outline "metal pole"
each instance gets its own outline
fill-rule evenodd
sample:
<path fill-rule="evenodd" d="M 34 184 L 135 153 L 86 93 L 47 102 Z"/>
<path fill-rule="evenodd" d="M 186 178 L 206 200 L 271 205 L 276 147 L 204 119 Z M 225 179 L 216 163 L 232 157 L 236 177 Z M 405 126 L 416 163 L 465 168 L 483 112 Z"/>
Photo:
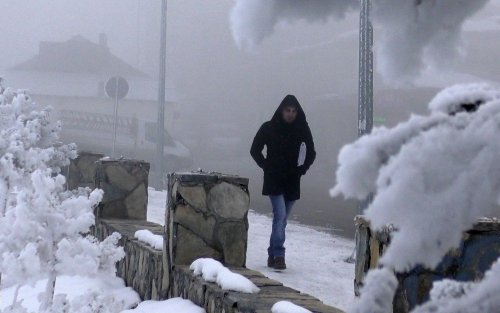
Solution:
<path fill-rule="evenodd" d="M 115 93 L 114 118 L 113 136 L 112 153 L 112 157 L 114 158 L 116 157 L 115 152 L 116 154 L 116 142 L 117 134 L 118 114 L 118 108 L 119 104 L 118 95 L 118 80 L 119 82 L 118 76 L 116 79 Z"/>
<path fill-rule="evenodd" d="M 158 102 L 158 110 L 157 133 L 157 159 L 156 169 L 159 186 L 161 189 L 163 186 L 164 160 L 164 124 L 165 110 L 166 96 L 165 92 L 166 88 L 166 38 L 167 16 L 167 0 L 162 0 L 161 30 L 160 46 L 159 79 Z"/>
<path fill-rule="evenodd" d="M 371 0 L 360 0 L 361 5 L 360 20 L 359 49 L 359 87 L 358 110 L 358 136 L 360 137 L 371 132 L 373 125 L 373 28 L 371 18 L 371 9 L 372 7 Z M 358 208 L 360 214 L 370 204 L 372 196 L 371 196 L 359 203 Z"/>

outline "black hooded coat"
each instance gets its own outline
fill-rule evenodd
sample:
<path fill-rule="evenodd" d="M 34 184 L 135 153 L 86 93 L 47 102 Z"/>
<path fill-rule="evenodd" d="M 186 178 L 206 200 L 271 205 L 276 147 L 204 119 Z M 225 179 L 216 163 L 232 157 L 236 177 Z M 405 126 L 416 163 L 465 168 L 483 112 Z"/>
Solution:
<path fill-rule="evenodd" d="M 313 138 L 303 110 L 295 96 L 289 94 L 283 100 L 270 121 L 264 123 L 258 131 L 253 141 L 250 153 L 257 165 L 264 170 L 263 195 L 278 195 L 283 194 L 287 201 L 299 200 L 300 196 L 300 182 L 301 176 L 305 174 L 313 163 L 316 157 Z M 298 113 L 295 121 L 290 124 L 285 122 L 282 117 L 282 110 L 289 106 L 293 106 L 297 108 Z M 300 151 L 300 147 L 303 142 L 306 146 L 306 157 L 303 165 L 298 166 L 298 160 Z M 266 158 L 262 152 L 265 145 L 267 149 Z"/>

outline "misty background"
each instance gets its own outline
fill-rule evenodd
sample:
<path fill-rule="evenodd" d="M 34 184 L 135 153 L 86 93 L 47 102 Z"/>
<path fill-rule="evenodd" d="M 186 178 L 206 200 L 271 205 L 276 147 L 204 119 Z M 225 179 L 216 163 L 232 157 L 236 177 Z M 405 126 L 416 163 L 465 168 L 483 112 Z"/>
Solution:
<path fill-rule="evenodd" d="M 328 190 L 334 185 L 337 153 L 343 144 L 353 141 L 357 135 L 358 13 L 353 11 L 343 20 L 331 20 L 315 24 L 303 22 L 279 25 L 275 33 L 253 52 L 239 50 L 233 40 L 228 20 L 233 1 L 169 0 L 167 39 L 167 74 L 168 80 L 166 128 L 172 137 L 190 150 L 192 164 L 169 167 L 172 170 L 201 169 L 250 177 L 251 207 L 259 212 L 270 213 L 270 204 L 261 194 L 262 174 L 249 155 L 251 142 L 259 126 L 270 118 L 284 96 L 290 93 L 296 95 L 305 110 L 315 140 L 318 157 L 310 172 L 303 178 L 302 198 L 294 207 L 293 218 L 303 223 L 323 227 L 346 236 L 353 236 L 353 217 L 357 214 L 355 202 L 329 198 Z M 87 97 L 89 86 L 85 82 L 69 88 L 63 83 L 68 79 L 54 80 L 46 90 L 64 89 L 58 99 L 36 89 L 54 77 L 67 77 L 64 69 L 45 69 L 43 75 L 38 75 L 39 69 L 18 66 L 42 54 L 40 42 L 65 43 L 77 37 L 80 43 L 86 39 L 96 44 L 105 44 L 110 53 L 142 73 L 135 78 L 133 71 L 120 74 L 131 81 L 149 81 L 150 85 L 131 84 L 130 99 L 120 106 L 119 116 L 132 116 L 154 121 L 157 107 L 155 101 L 157 91 L 153 87 L 158 77 L 161 1 L 152 0 L 1 0 L 0 5 L 0 19 L 2 24 L 0 58 L 0 74 L 5 80 L 3 85 L 30 90 L 34 99 L 45 105 L 53 105 L 55 109 L 108 114 L 113 113 L 113 101 L 97 91 L 95 97 Z M 498 57 L 500 46 L 500 0 L 492 0 L 484 9 L 465 25 L 463 55 L 450 72 L 438 72 L 430 68 L 412 86 L 395 88 L 385 84 L 379 75 L 375 75 L 375 124 L 390 126 L 408 118 L 411 113 L 426 114 L 428 101 L 442 88 L 455 83 L 485 81 L 497 84 L 500 80 L 500 64 Z M 109 71 L 99 70 L 95 84 L 96 91 L 105 78 L 115 75 L 111 66 Z M 89 74 L 73 69 L 71 79 Z"/>

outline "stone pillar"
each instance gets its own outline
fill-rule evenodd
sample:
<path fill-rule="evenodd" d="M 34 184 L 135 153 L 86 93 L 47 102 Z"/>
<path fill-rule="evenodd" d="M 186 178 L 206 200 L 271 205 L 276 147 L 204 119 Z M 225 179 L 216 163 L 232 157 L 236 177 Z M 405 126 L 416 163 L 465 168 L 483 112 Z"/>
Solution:
<path fill-rule="evenodd" d="M 70 165 L 64 170 L 67 181 L 67 189 L 71 190 L 75 189 L 79 187 L 88 187 L 94 189 L 95 187 L 94 182 L 95 170 L 97 161 L 104 157 L 104 155 L 96 153 L 81 151 L 79 151 L 76 159 L 71 160 Z"/>
<path fill-rule="evenodd" d="M 249 199 L 248 184 L 248 179 L 236 176 L 223 175 L 218 173 L 173 173 L 168 176 L 168 201 L 166 213 L 164 259 L 170 268 L 176 265 L 189 265 L 195 260 L 202 257 L 209 257 L 220 261 L 228 266 L 244 267 L 246 262 Z"/>
<path fill-rule="evenodd" d="M 124 219 L 147 220 L 148 191 L 148 177 L 150 165 L 146 162 L 142 161 L 123 159 L 115 159 L 105 158 L 96 162 L 95 187 L 103 190 L 104 194 L 103 198 L 97 209 L 96 218 L 115 219 Z"/>

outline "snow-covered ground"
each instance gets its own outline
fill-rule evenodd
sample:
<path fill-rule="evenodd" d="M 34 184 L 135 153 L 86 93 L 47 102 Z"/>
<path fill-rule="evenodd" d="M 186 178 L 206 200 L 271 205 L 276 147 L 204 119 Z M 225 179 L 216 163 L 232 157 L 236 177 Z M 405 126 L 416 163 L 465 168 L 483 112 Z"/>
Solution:
<path fill-rule="evenodd" d="M 326 304 L 345 310 L 349 308 L 354 299 L 353 283 L 354 279 L 354 264 L 345 263 L 344 259 L 350 256 L 354 248 L 354 241 L 326 233 L 304 225 L 292 223 L 287 226 L 287 237 L 285 245 L 287 249 L 286 261 L 288 269 L 283 273 L 276 272 L 271 269 L 267 268 L 267 251 L 272 221 L 269 217 L 251 211 L 249 215 L 249 237 L 247 257 L 247 267 L 254 269 L 273 279 L 277 280 L 288 286 L 318 298 Z"/>
<path fill-rule="evenodd" d="M 107 275 L 102 275 L 92 278 L 77 276 L 61 276 L 57 278 L 55 291 L 56 299 L 58 294 L 66 294 L 68 301 L 81 301 L 82 313 L 85 306 L 90 307 L 94 301 L 91 300 L 98 298 L 97 302 L 106 304 L 116 309 L 116 312 L 135 306 L 140 300 L 139 296 L 131 287 L 125 287 L 124 281 L 120 278 Z M 37 281 L 33 286 L 22 286 L 19 291 L 18 300 L 22 300 L 23 306 L 28 309 L 28 312 L 38 312 L 39 305 L 38 294 L 44 291 L 46 280 Z M 0 312 L 3 312 L 12 302 L 16 288 L 14 287 L 0 289 Z"/>
<path fill-rule="evenodd" d="M 121 278 L 104 275 L 92 278 L 77 276 L 64 276 L 58 277 L 55 292 L 57 300 L 57 294 L 66 294 L 68 301 L 73 303 L 73 309 L 78 308 L 74 313 L 104 312 L 109 313 L 175 313 L 205 313 L 204 309 L 195 305 L 191 301 L 178 298 L 169 299 L 164 301 L 146 301 L 140 302 L 140 296 L 130 287 L 125 287 L 124 282 Z M 47 280 L 42 280 L 31 286 L 24 286 L 19 291 L 18 300 L 22 300 L 23 305 L 30 313 L 39 312 L 40 301 L 36 298 L 44 289 Z M 10 288 L 0 289 L 0 312 L 5 312 L 7 308 L 12 302 L 15 292 L 15 286 Z M 103 310 L 102 306 L 107 307 Z"/>
<path fill-rule="evenodd" d="M 286 245 L 287 251 L 287 263 L 288 269 L 283 273 L 276 272 L 266 267 L 267 257 L 267 249 L 272 220 L 268 217 L 251 211 L 249 215 L 249 237 L 247 257 L 247 267 L 258 271 L 273 279 L 277 280 L 288 286 L 317 297 L 325 303 L 345 310 L 349 308 L 354 299 L 353 287 L 354 275 L 354 265 L 342 261 L 351 254 L 354 248 L 354 241 L 329 234 L 313 228 L 292 222 L 288 225 Z M 149 189 L 148 220 L 164 225 L 164 213 L 166 201 L 166 193 Z"/>

